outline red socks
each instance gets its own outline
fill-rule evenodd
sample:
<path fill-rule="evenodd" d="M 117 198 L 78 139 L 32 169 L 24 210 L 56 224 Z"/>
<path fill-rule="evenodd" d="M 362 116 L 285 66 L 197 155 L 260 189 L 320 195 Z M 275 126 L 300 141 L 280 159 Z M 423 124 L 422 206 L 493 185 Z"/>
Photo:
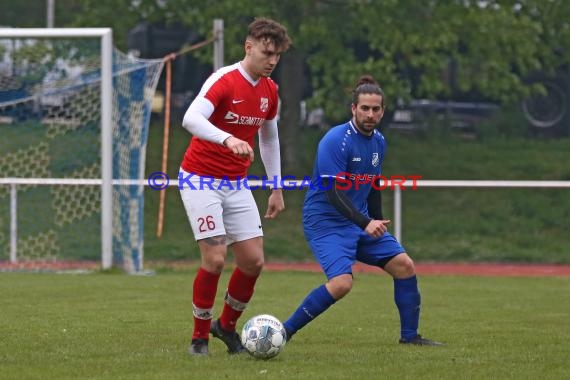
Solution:
<path fill-rule="evenodd" d="M 213 310 L 220 274 L 214 274 L 209 272 L 202 268 L 199 268 L 193 284 L 193 305 L 194 329 L 192 339 L 209 339 L 209 334 L 211 321 L 213 317 Z M 227 331 L 235 331 L 237 321 L 245 309 L 253 294 L 255 284 L 257 280 L 258 276 L 253 277 L 245 274 L 238 268 L 235 268 L 230 279 L 224 301 L 224 305 L 220 320 L 221 327 Z"/>
<path fill-rule="evenodd" d="M 246 308 L 247 304 L 253 296 L 254 288 L 258 276 L 249 276 L 243 273 L 239 268 L 235 268 L 230 279 L 225 297 L 223 310 L 219 320 L 222 328 L 227 331 L 236 331 L 236 322 Z"/>
<path fill-rule="evenodd" d="M 217 290 L 217 285 L 221 274 L 214 274 L 207 271 L 200 267 L 194 280 L 193 287 L 193 302 L 194 330 L 192 339 L 208 339 L 209 337 L 210 325 L 212 317 L 212 311 Z"/>

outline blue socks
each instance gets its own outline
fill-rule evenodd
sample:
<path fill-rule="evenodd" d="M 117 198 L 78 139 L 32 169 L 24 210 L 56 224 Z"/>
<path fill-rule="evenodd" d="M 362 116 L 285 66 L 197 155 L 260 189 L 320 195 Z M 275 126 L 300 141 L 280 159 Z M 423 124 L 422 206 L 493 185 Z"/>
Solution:
<path fill-rule="evenodd" d="M 401 338 L 408 340 L 416 337 L 419 323 L 421 298 L 418 287 L 417 278 L 415 275 L 406 279 L 394 279 L 394 299 L 400 315 L 401 334 Z M 312 290 L 290 317 L 285 321 L 284 326 L 288 335 L 288 339 L 299 330 L 309 323 L 336 302 L 324 285 L 322 285 Z"/>
<path fill-rule="evenodd" d="M 326 310 L 336 302 L 323 283 L 323 285 L 312 290 L 295 311 L 284 324 L 286 330 L 288 335 L 287 339 L 289 340 L 291 336 Z"/>
<path fill-rule="evenodd" d="M 395 302 L 399 311 L 401 328 L 401 338 L 408 340 L 414 338 L 417 334 L 419 322 L 421 298 L 418 288 L 416 275 L 406 279 L 394 279 L 394 294 Z"/>

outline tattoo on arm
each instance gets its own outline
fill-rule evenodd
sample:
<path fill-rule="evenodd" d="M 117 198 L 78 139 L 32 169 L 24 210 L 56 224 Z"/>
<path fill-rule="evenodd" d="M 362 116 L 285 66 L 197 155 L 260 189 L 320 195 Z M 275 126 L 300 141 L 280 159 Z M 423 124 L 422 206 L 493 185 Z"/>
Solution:
<path fill-rule="evenodd" d="M 227 240 L 225 235 L 221 235 L 219 236 L 209 237 L 202 240 L 205 242 L 205 243 L 211 246 L 226 245 Z"/>

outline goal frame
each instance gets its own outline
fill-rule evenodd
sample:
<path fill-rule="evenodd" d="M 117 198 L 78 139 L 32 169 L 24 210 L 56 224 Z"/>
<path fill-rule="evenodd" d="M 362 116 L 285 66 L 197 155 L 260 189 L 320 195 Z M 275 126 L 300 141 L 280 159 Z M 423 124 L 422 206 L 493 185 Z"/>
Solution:
<path fill-rule="evenodd" d="M 113 187 L 112 161 L 113 149 L 112 113 L 113 83 L 112 61 L 113 57 L 113 36 L 111 28 L 0 28 L 0 38 L 100 38 L 101 72 L 101 90 L 100 94 L 101 108 L 101 261 L 102 269 L 108 269 L 112 267 L 113 253 L 113 201 L 112 197 Z"/>

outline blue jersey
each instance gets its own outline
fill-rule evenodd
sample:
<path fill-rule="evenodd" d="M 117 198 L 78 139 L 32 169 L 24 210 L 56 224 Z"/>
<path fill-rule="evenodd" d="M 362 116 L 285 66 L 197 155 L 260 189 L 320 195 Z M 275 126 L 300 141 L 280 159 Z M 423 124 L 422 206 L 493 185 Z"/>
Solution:
<path fill-rule="evenodd" d="M 355 224 L 341 214 L 328 200 L 325 187 L 322 182 L 322 178 L 337 178 L 339 189 L 345 193 L 352 202 L 355 208 L 363 214 L 368 215 L 367 199 L 372 187 L 372 180 L 381 174 L 381 168 L 386 148 L 386 142 L 384 136 L 376 129 L 371 136 L 362 135 L 351 121 L 344 124 L 333 127 L 322 139 L 319 143 L 309 190 L 306 194 L 303 209 L 303 220 L 305 231 L 314 233 L 330 231 L 332 229 Z"/>

